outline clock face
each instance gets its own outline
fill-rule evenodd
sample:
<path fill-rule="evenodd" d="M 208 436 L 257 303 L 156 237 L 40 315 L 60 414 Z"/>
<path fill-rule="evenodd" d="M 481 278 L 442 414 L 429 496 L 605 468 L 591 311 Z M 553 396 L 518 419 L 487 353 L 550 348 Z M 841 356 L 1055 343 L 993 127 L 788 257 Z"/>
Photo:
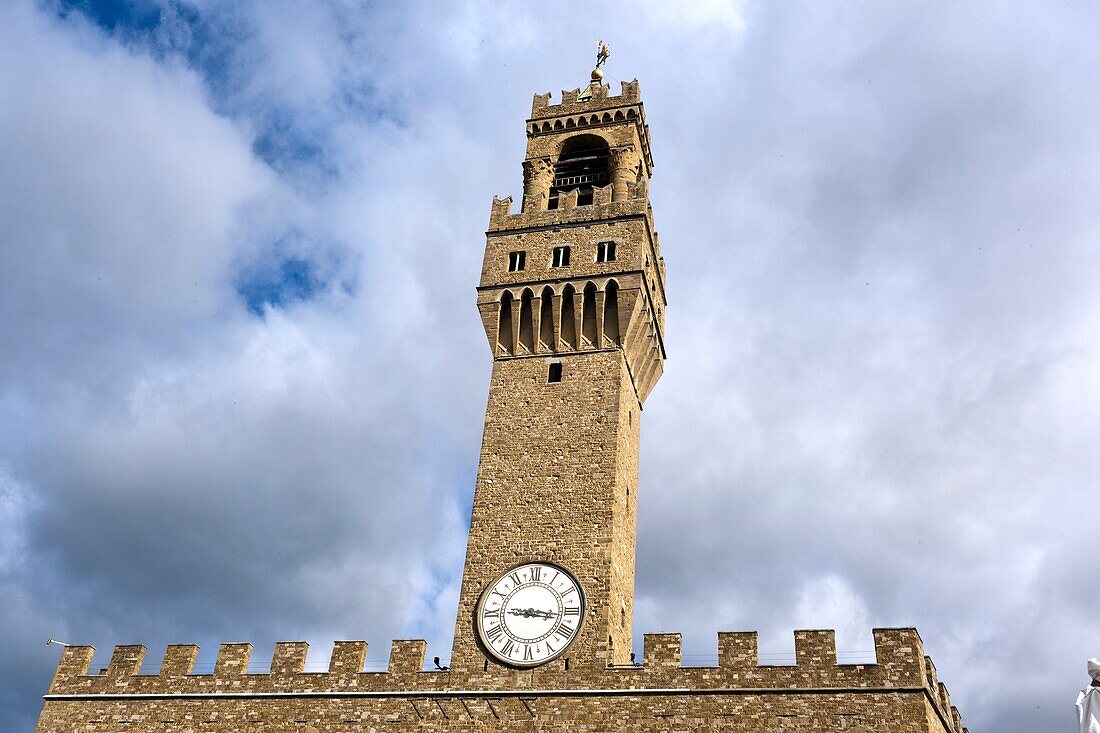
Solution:
<path fill-rule="evenodd" d="M 525 667 L 537 666 L 559 656 L 576 638 L 584 616 L 585 604 L 583 592 L 578 582 L 567 570 L 555 565 L 537 562 L 519 566 L 507 572 L 488 587 L 481 597 L 476 610 L 477 629 L 483 645 L 498 660 L 509 665 Z"/>

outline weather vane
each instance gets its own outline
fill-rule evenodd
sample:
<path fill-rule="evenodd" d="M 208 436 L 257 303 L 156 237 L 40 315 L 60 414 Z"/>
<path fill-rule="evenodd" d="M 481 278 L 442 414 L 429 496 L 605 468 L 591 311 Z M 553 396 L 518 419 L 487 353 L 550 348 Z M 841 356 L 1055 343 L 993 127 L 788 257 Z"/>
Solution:
<path fill-rule="evenodd" d="M 611 53 L 609 46 L 602 40 L 598 40 L 597 45 L 597 50 L 596 69 L 598 69 L 604 64 L 605 64 Z"/>

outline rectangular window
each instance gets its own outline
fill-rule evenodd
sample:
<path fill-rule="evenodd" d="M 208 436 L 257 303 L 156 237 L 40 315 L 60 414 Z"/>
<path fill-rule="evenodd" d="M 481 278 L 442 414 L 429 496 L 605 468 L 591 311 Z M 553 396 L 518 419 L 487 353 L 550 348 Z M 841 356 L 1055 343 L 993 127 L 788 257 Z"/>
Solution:
<path fill-rule="evenodd" d="M 597 253 L 596 262 L 601 263 L 612 262 L 616 260 L 616 242 L 600 242 L 597 246 Z"/>
<path fill-rule="evenodd" d="M 509 263 L 508 268 L 509 272 L 514 272 L 523 271 L 525 267 L 526 254 L 525 251 L 517 251 L 509 253 Z"/>
<path fill-rule="evenodd" d="M 552 262 L 551 266 L 555 268 L 568 267 L 570 263 L 570 246 L 558 246 L 553 249 Z"/>
<path fill-rule="evenodd" d="M 548 383 L 560 383 L 562 380 L 563 366 L 561 362 L 556 362 L 549 364 L 548 375 Z"/>

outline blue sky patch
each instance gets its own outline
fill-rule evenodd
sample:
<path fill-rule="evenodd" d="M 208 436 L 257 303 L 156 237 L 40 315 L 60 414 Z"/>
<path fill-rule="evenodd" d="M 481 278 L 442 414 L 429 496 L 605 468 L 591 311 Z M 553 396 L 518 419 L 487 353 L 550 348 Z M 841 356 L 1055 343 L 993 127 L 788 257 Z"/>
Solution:
<path fill-rule="evenodd" d="M 259 271 L 253 271 L 246 277 L 237 282 L 236 291 L 244 301 L 249 311 L 256 315 L 263 315 L 266 307 L 284 307 L 292 303 L 309 300 L 325 288 L 327 283 L 317 276 L 316 269 L 310 262 L 301 258 L 291 257 L 265 266 Z"/>
<path fill-rule="evenodd" d="M 162 4 L 146 0 L 62 0 L 59 4 L 59 14 L 65 16 L 74 11 L 81 13 L 101 27 L 110 31 L 125 30 L 143 32 L 155 29 L 161 21 Z"/>

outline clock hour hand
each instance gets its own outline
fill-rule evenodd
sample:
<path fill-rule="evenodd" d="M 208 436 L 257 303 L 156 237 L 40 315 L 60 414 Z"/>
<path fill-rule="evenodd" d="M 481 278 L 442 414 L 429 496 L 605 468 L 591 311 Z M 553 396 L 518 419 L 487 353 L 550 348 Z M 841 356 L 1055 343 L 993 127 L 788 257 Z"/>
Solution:
<path fill-rule="evenodd" d="M 531 608 L 525 609 L 510 609 L 506 612 L 511 615 L 518 616 L 522 616 L 526 618 L 530 618 L 535 617 L 548 619 L 553 617 L 553 613 L 548 611 L 544 611 Z"/>

